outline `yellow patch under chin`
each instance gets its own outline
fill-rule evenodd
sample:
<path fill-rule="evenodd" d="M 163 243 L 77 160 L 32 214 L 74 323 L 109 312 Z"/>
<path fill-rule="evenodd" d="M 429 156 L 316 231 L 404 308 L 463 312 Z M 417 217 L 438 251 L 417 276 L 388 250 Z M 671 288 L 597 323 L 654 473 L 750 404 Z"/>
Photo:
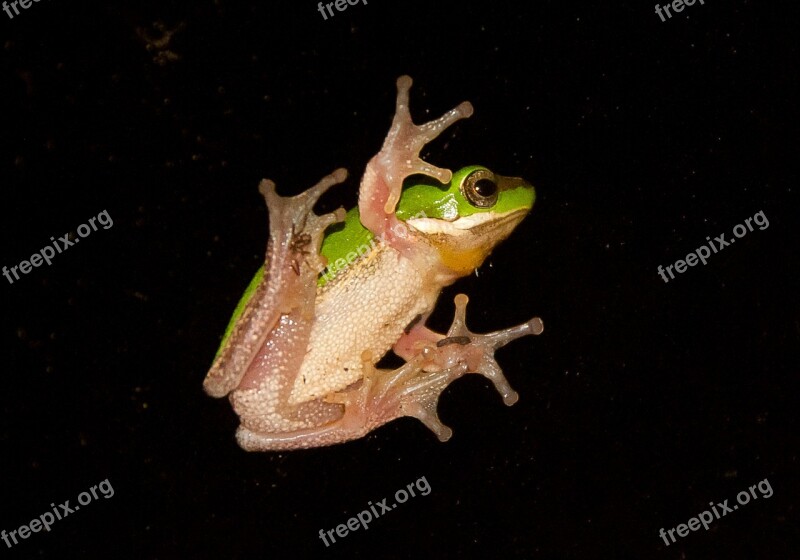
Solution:
<path fill-rule="evenodd" d="M 460 250 L 442 245 L 437 246 L 442 264 L 461 276 L 467 275 L 480 266 L 488 254 L 488 250 L 478 247 L 465 250 Z"/>
<path fill-rule="evenodd" d="M 416 233 L 437 250 L 440 263 L 457 275 L 464 276 L 469 274 L 480 266 L 496 244 L 507 236 L 525 215 L 525 210 L 496 215 L 488 213 L 471 215 L 452 222 L 429 218 L 411 219 L 406 222 Z"/>

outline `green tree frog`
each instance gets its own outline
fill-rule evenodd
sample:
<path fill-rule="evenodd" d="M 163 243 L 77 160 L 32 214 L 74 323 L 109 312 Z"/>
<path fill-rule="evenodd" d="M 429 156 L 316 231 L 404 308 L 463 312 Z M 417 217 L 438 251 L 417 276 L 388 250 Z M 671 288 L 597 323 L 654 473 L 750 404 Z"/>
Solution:
<path fill-rule="evenodd" d="M 283 450 L 325 446 L 359 438 L 391 420 L 405 416 L 417 417 L 444 442 L 453 432 L 441 423 L 436 412 L 439 395 L 450 383 L 468 372 L 479 373 L 490 379 L 508 406 L 518 399 L 494 358 L 494 351 L 518 337 L 540 334 L 544 325 L 538 317 L 514 327 L 482 335 L 471 332 L 465 325 L 466 295 L 455 296 L 456 314 L 447 334 L 435 333 L 424 326 L 443 288 L 478 268 L 496 244 L 505 239 L 528 213 L 536 200 L 534 188 L 522 179 L 499 176 L 483 166 L 468 166 L 454 173 L 421 160 L 419 151 L 451 124 L 472 114 L 472 106 L 466 101 L 437 119 L 418 126 L 412 122 L 409 111 L 410 76 L 398 78 L 395 116 L 381 150 L 369 161 L 360 184 L 357 208 L 318 215 L 311 208 L 328 188 L 345 180 L 347 172 L 340 168 L 297 197 L 277 196 L 274 183 L 264 179 L 259 186 L 269 211 L 269 235 L 265 265 L 259 270 L 238 305 L 204 384 L 205 392 L 214 397 L 228 396 L 241 421 L 236 440 L 248 451 Z M 375 367 L 378 361 L 391 350 L 406 362 L 394 370 Z"/>

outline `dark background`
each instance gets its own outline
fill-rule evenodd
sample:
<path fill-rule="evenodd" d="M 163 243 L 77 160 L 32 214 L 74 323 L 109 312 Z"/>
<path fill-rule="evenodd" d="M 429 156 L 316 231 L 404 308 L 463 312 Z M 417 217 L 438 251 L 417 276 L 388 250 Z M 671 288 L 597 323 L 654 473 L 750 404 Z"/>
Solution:
<path fill-rule="evenodd" d="M 0 541 L 0 558 L 484 558 L 798 558 L 798 389 L 800 326 L 798 319 L 798 46 L 795 13 L 742 1 L 697 3 L 663 23 L 648 2 L 435 3 L 370 1 L 323 21 L 313 2 L 239 6 L 225 0 L 195 4 L 147 0 L 135 7 L 42 0 L 11 20 L 0 11 L 2 43 L 2 264 L 11 267 L 106 208 L 115 222 L 11 285 L 1 276 L 3 381 L 0 397 L 0 529 L 11 530 L 107 478 L 116 491 L 8 550 Z M 468 376 L 445 391 L 438 410 L 455 435 L 443 445 L 415 419 L 395 421 L 359 440 L 329 448 L 283 453 L 245 453 L 233 440 L 238 420 L 226 400 L 209 399 L 200 388 L 230 313 L 263 256 L 268 223 L 257 183 L 269 176 L 284 194 L 297 194 L 340 165 L 349 168 L 352 178 L 326 195 L 321 210 L 355 204 L 357 178 L 381 144 L 393 114 L 396 77 L 412 75 L 411 111 L 419 123 L 469 99 L 476 111 L 424 151 L 426 158 L 444 168 L 479 163 L 535 183 L 539 198 L 532 214 L 479 271 L 444 292 L 431 324 L 446 329 L 458 291 L 471 295 L 469 325 L 481 333 L 542 316 L 546 333 L 513 342 L 498 357 L 520 400 L 508 409 L 485 378 Z M 317 536 L 424 475 L 433 489 L 326 548 Z M 767 478 L 775 495 L 757 500 L 666 548 L 658 534 Z M 656 272 L 760 211 L 769 219 L 769 229 L 752 233 L 665 285 Z M 176 30 L 168 44 L 158 43 L 164 29 Z"/>

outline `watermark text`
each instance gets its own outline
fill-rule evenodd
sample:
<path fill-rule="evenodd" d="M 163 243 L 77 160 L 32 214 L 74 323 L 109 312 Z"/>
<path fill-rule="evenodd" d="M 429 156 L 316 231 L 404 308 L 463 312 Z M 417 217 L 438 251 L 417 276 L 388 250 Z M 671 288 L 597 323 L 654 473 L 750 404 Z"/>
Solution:
<path fill-rule="evenodd" d="M 33 1 L 37 3 L 41 0 L 17 0 L 10 2 L 2 1 L 2 8 L 6 13 L 10 19 L 14 19 L 14 15 L 20 15 L 20 12 L 17 6 L 18 5 L 24 9 L 30 8 Z M 10 13 L 13 8 L 14 14 Z"/>
<path fill-rule="evenodd" d="M 704 0 L 673 0 L 673 1 L 662 6 L 655 4 L 655 13 L 660 17 L 662 22 L 672 18 L 672 14 L 670 12 L 670 8 L 677 13 L 683 11 L 685 6 L 691 6 L 695 4 L 695 1 L 699 1 L 700 5 L 704 5 Z M 667 14 L 667 18 L 664 17 L 662 11 Z"/>
<path fill-rule="evenodd" d="M 92 231 L 97 231 L 98 227 L 96 221 L 106 230 L 113 226 L 113 221 L 107 211 L 108 210 L 104 210 L 95 217 L 89 219 L 88 224 L 81 224 L 77 229 L 78 238 L 67 233 L 57 239 L 51 236 L 52 245 L 47 245 L 38 252 L 33 254 L 30 259 L 21 261 L 18 265 L 11 267 L 3 266 L 2 273 L 11 285 L 15 279 L 19 281 L 20 277 L 17 271 L 27 275 L 34 267 L 40 267 L 45 261 L 49 267 L 56 253 L 61 253 L 68 248 L 79 242 L 80 238 L 84 238 L 91 234 Z"/>
<path fill-rule="evenodd" d="M 372 500 L 368 502 L 369 508 L 362 511 L 355 516 L 348 519 L 346 523 L 340 524 L 333 529 L 326 531 L 320 528 L 319 537 L 327 547 L 336 542 L 336 536 L 343 538 L 350 532 L 356 531 L 360 528 L 367 530 L 370 522 L 382 515 L 396 508 L 398 504 L 404 503 L 411 497 L 416 497 L 415 487 L 420 495 L 427 496 L 431 491 L 431 487 L 424 476 L 396 491 L 394 496 L 396 503 L 386 504 L 388 497 L 373 504 Z M 380 509 L 380 513 L 376 507 Z"/>
<path fill-rule="evenodd" d="M 687 266 L 694 266 L 700 261 L 705 267 L 708 258 L 713 253 L 715 254 L 729 245 L 735 242 L 737 238 L 742 238 L 749 232 L 754 231 L 753 222 L 763 231 L 769 227 L 769 222 L 762 209 L 752 217 L 745 219 L 745 225 L 739 224 L 733 228 L 734 239 L 726 240 L 724 233 L 711 240 L 710 236 L 707 236 L 708 246 L 703 245 L 694 251 L 688 254 L 685 259 L 680 259 L 673 264 L 665 268 L 659 265 L 657 269 L 658 273 L 666 284 L 670 279 L 675 279 L 673 272 L 673 267 L 677 273 L 682 273 L 687 270 Z M 667 272 L 669 275 L 669 280 L 667 277 Z"/>
<path fill-rule="evenodd" d="M 335 15 L 332 8 L 335 7 L 337 11 L 342 12 L 347 9 L 348 5 L 352 6 L 356 5 L 360 2 L 367 6 L 367 0 L 336 0 L 333 2 L 326 3 L 320 2 L 318 4 L 318 9 L 325 21 L 328 19 L 328 15 L 326 15 L 326 11 L 332 17 Z"/>
<path fill-rule="evenodd" d="M 53 511 L 47 511 L 17 529 L 10 531 L 3 529 L 0 533 L 0 537 L 10 549 L 20 541 L 29 538 L 31 534 L 39 532 L 43 529 L 49 532 L 53 524 L 80 509 L 80 506 L 85 506 L 98 499 L 101 495 L 106 499 L 114 497 L 114 490 L 107 478 L 100 483 L 91 487 L 89 491 L 81 492 L 77 499 L 78 504 L 70 507 L 70 499 L 57 506 L 53 503 L 49 504 Z"/>
<path fill-rule="evenodd" d="M 753 500 L 758 499 L 756 492 L 757 488 L 762 498 L 770 498 L 773 494 L 773 490 L 767 478 L 757 484 L 750 486 L 748 490 L 744 490 L 738 493 L 736 497 L 738 505 L 734 504 L 731 508 L 728 504 L 728 499 L 716 504 L 709 502 L 711 510 L 705 510 L 697 516 L 689 519 L 686 523 L 682 523 L 666 531 L 662 527 L 659 532 L 659 535 L 664 541 L 667 546 L 676 542 L 675 533 L 680 537 L 684 537 L 688 535 L 690 530 L 697 531 L 701 526 L 707 531 L 711 523 L 738 509 L 740 505 L 745 505 L 751 501 L 751 495 Z"/>

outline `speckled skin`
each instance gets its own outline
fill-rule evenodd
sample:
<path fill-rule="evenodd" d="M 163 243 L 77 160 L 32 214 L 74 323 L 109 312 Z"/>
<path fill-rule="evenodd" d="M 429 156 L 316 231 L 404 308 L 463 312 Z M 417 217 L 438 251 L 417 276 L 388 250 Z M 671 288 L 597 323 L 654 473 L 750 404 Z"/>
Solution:
<path fill-rule="evenodd" d="M 441 286 L 423 283 L 424 278 L 408 260 L 401 257 L 398 252 L 384 244 L 378 244 L 374 250 L 318 291 L 315 307 L 316 313 L 308 340 L 305 355 L 298 370 L 281 369 L 288 353 L 281 348 L 294 346 L 295 331 L 288 315 L 284 317 L 246 373 L 239 387 L 232 395 L 234 407 L 248 429 L 261 433 L 282 432 L 319 425 L 320 411 L 334 409 L 333 416 L 341 416 L 341 406 L 319 402 L 322 398 L 346 388 L 364 376 L 362 354 L 366 349 L 373 357 L 373 362 L 382 356 L 403 336 L 405 327 L 418 315 L 427 314 L 436 302 Z M 287 415 L 295 406 L 311 402 L 300 415 Z M 277 375 L 265 375 L 272 371 Z"/>
<path fill-rule="evenodd" d="M 381 243 L 359 263 L 355 263 L 322 290 L 317 299 L 316 314 L 305 360 L 295 381 L 289 400 L 290 405 L 312 400 L 345 388 L 363 377 L 362 352 L 367 351 L 377 359 L 384 355 L 404 334 L 404 330 L 416 316 L 428 314 L 437 300 L 441 286 L 426 280 L 425 276 L 412 263 L 386 244 Z"/>
<path fill-rule="evenodd" d="M 300 196 L 289 199 L 276 196 L 272 182 L 261 182 L 271 218 L 266 273 L 203 383 L 211 396 L 228 395 L 242 423 L 237 433 L 238 442 L 246 450 L 292 449 L 328 445 L 358 438 L 384 423 L 404 415 L 417 417 L 445 441 L 452 432 L 440 422 L 435 412 L 439 394 L 452 381 L 471 371 L 490 378 L 508 405 L 518 399 L 493 357 L 494 350 L 518 337 L 542 332 L 542 322 L 536 318 L 519 326 L 486 335 L 472 334 L 463 323 L 467 296 L 456 297 L 456 318 L 446 337 L 428 330 L 423 323 L 433 308 L 442 288 L 480 265 L 493 246 L 506 237 L 527 213 L 527 209 L 493 217 L 492 222 L 468 229 L 424 231 L 399 221 L 393 213 L 405 178 L 421 172 L 447 183 L 452 172 L 434 167 L 418 158 L 420 149 L 453 122 L 472 113 L 467 102 L 434 121 L 419 126 L 412 124 L 408 110 L 409 77 L 400 77 L 395 119 L 382 149 L 368 164 L 359 193 L 360 220 L 379 240 L 369 252 L 320 288 L 315 280 L 324 267 L 319 251 L 325 227 L 343 217 L 342 211 L 317 217 L 311 209 L 319 196 L 332 185 L 344 180 L 346 173 L 340 169 Z M 408 363 L 394 371 L 374 369 L 374 364 L 391 348 Z"/>

